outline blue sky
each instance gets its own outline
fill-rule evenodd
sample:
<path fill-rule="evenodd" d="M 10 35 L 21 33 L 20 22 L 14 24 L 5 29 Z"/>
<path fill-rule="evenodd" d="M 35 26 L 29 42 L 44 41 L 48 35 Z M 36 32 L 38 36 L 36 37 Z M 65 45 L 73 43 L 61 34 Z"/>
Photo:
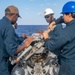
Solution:
<path fill-rule="evenodd" d="M 18 7 L 20 14 L 22 18 L 19 18 L 17 22 L 19 25 L 46 25 L 49 24 L 45 21 L 44 17 L 44 14 L 43 13 L 46 8 L 50 8 L 54 10 L 55 14 L 55 18 L 58 18 L 61 14 L 60 13 L 62 10 L 63 5 L 67 2 L 70 1 L 75 1 L 75 0 L 0 0 L 0 20 L 4 15 L 4 11 L 6 7 L 10 5 L 14 5 L 14 6 Z"/>

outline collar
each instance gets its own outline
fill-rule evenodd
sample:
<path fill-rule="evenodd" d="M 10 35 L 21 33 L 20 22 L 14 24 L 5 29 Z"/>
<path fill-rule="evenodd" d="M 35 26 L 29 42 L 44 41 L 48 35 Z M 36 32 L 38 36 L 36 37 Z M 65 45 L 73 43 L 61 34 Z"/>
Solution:
<path fill-rule="evenodd" d="M 2 18 L 4 19 L 10 23 L 12 22 L 5 16 Z"/>
<path fill-rule="evenodd" d="M 67 26 L 72 25 L 74 22 L 75 24 L 75 19 L 71 20 L 68 24 L 67 22 Z"/>

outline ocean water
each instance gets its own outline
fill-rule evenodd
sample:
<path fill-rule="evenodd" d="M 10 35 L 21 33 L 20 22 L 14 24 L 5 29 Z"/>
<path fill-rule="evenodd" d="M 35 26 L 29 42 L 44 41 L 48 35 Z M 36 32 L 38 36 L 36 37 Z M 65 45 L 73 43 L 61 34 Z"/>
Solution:
<path fill-rule="evenodd" d="M 39 30 L 40 30 L 44 31 L 47 27 L 47 25 L 18 25 L 17 29 L 15 30 L 18 35 L 21 36 L 22 34 L 23 33 L 27 35 L 32 35 L 30 34 L 35 33 Z"/>

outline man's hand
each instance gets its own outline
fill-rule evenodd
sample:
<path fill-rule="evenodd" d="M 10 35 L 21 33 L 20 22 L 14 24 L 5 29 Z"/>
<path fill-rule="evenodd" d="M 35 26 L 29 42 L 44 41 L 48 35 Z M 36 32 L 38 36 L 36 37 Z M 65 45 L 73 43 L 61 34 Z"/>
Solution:
<path fill-rule="evenodd" d="M 55 24 L 57 23 L 53 22 L 49 24 L 51 25 L 48 26 L 48 30 L 49 28 L 52 32 L 54 30 L 55 26 Z"/>
<path fill-rule="evenodd" d="M 27 35 L 23 33 L 22 36 L 23 38 L 27 38 Z"/>
<path fill-rule="evenodd" d="M 43 31 L 42 30 L 38 30 L 37 33 L 42 34 L 43 34 Z"/>
<path fill-rule="evenodd" d="M 34 38 L 32 37 L 26 37 L 28 38 L 24 41 L 24 45 L 26 49 L 34 40 Z"/>
<path fill-rule="evenodd" d="M 43 35 L 44 39 L 48 39 L 49 38 L 48 31 L 45 30 L 43 33 Z"/>

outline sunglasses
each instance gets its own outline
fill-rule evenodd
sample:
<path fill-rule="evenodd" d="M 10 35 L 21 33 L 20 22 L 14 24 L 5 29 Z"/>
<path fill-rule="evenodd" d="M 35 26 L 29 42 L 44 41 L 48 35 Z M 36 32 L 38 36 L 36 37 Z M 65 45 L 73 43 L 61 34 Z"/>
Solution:
<path fill-rule="evenodd" d="M 21 16 L 18 14 L 13 14 L 15 15 L 19 17 Z"/>
<path fill-rule="evenodd" d="M 49 15 L 45 15 L 44 18 L 49 18 L 51 16 Z"/>
<path fill-rule="evenodd" d="M 21 16 L 19 14 L 11 13 L 9 14 L 14 15 L 15 15 L 19 17 Z"/>

